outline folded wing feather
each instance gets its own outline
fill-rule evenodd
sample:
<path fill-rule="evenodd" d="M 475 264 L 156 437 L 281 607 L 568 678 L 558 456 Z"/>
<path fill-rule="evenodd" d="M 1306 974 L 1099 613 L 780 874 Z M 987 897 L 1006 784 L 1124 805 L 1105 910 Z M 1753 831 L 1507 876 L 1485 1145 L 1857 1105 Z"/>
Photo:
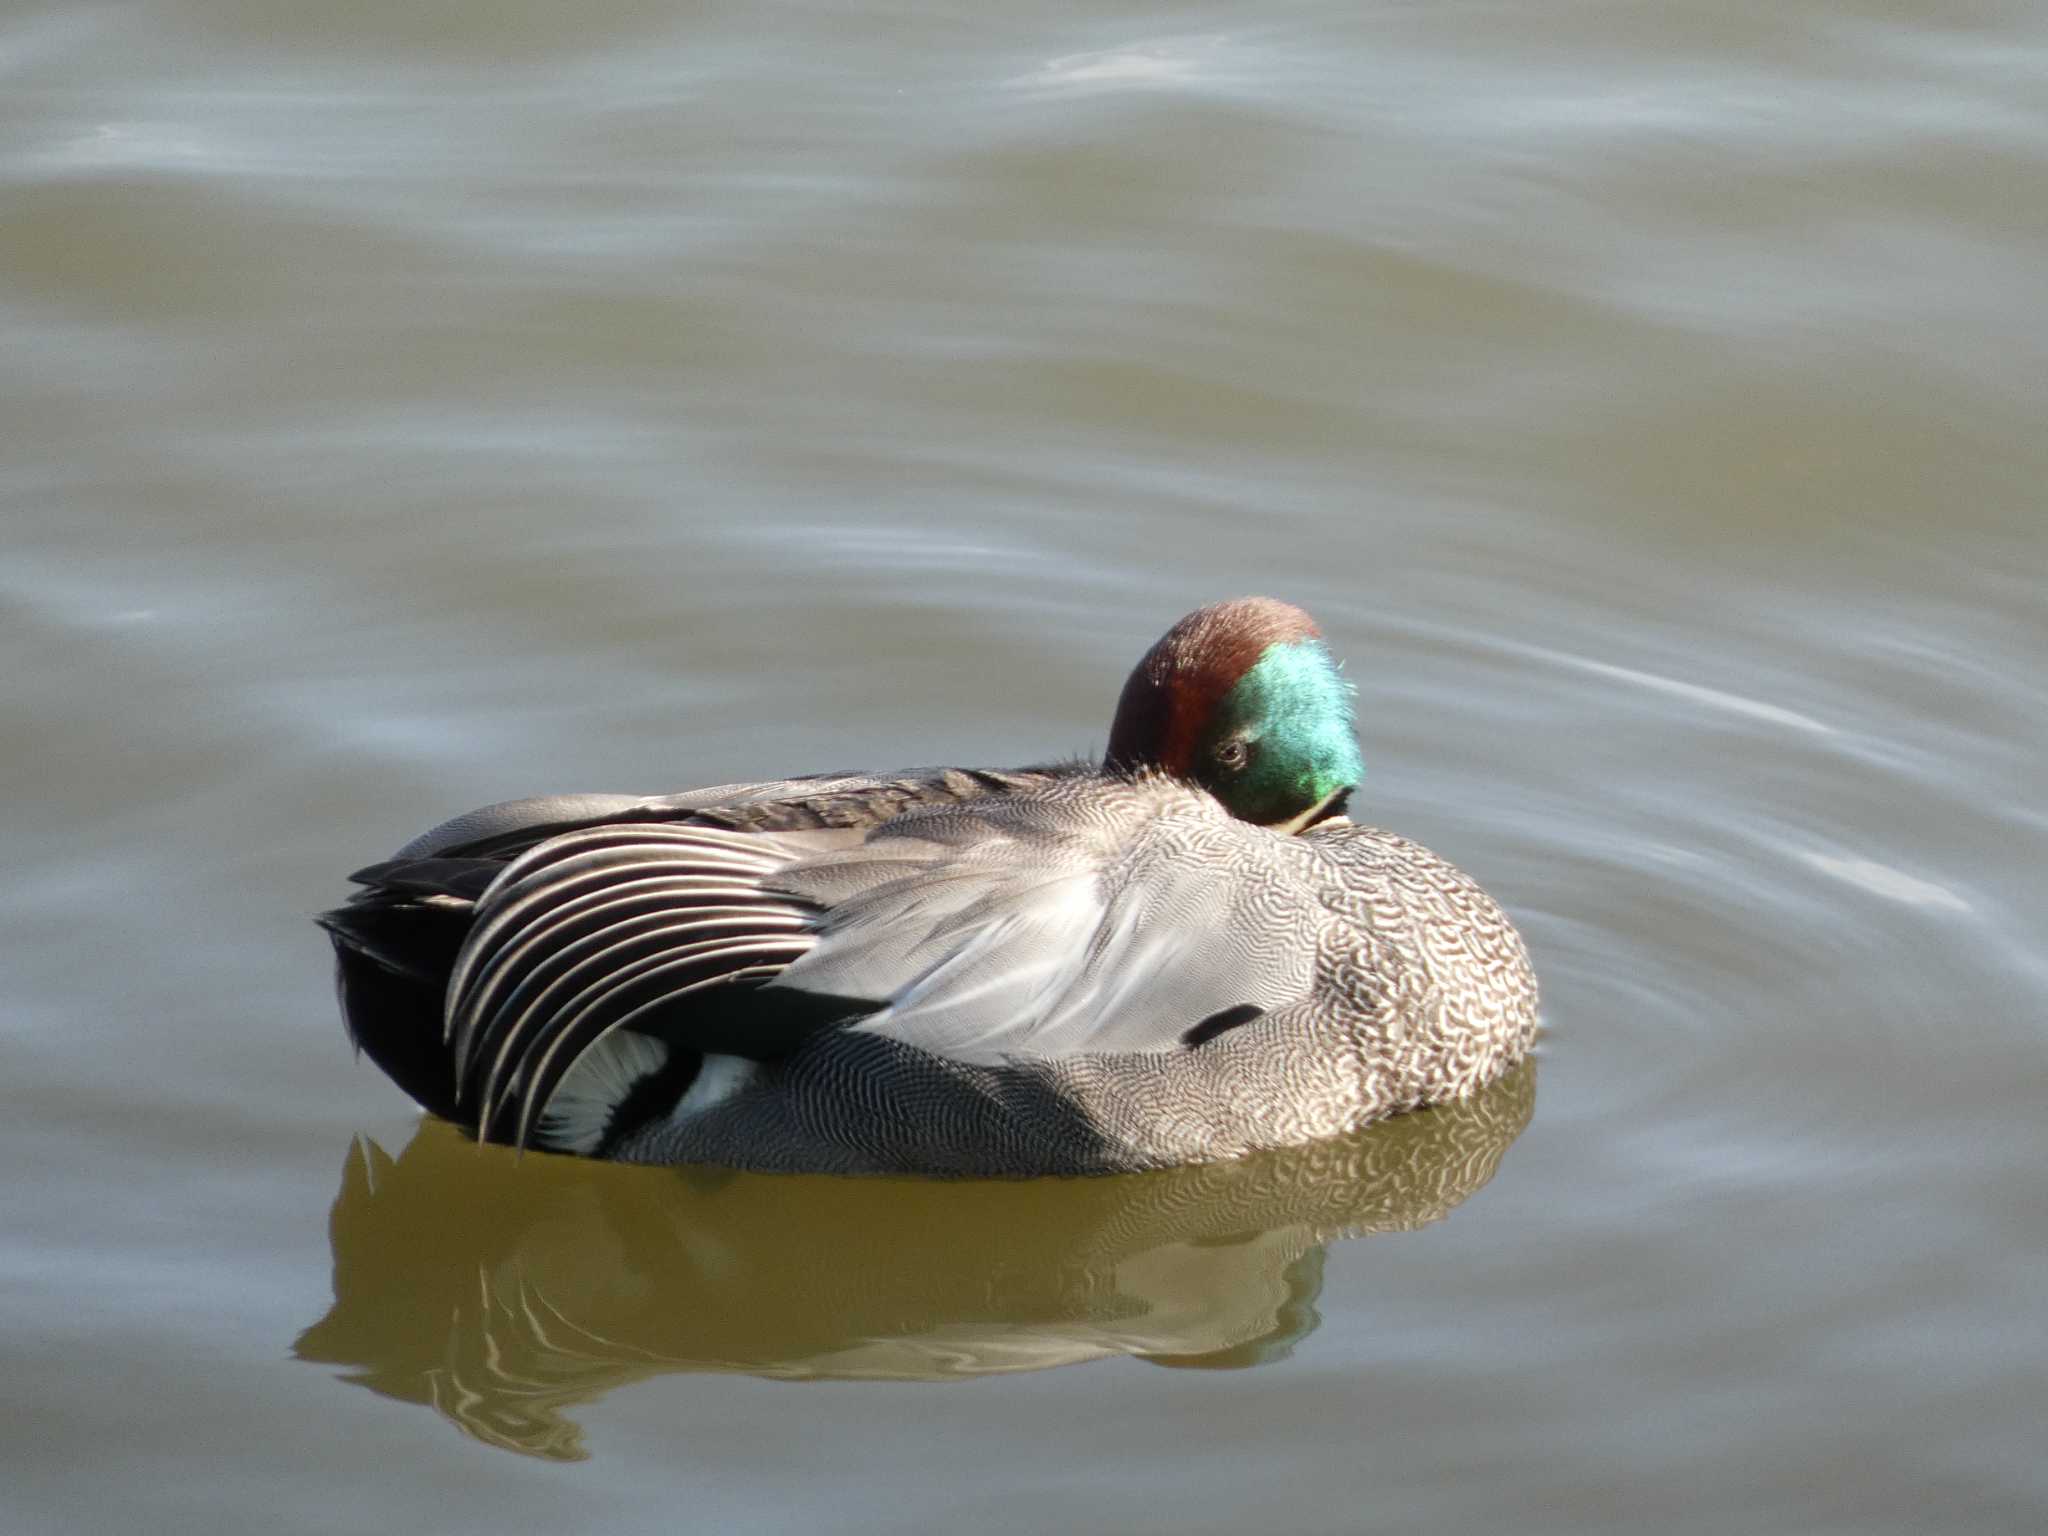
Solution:
<path fill-rule="evenodd" d="M 651 1027 L 687 1045 L 693 995 L 730 981 L 764 982 L 779 993 L 848 1001 L 837 1027 L 872 1031 L 962 1062 L 1185 1048 L 1190 1028 L 1229 1010 L 1267 1011 L 1308 996 L 1314 982 L 1314 901 L 1300 864 L 1315 855 L 1298 842 L 1232 820 L 1204 795 L 1153 782 L 1082 794 L 1063 789 L 911 811 L 877 828 L 748 833 L 688 825 L 614 823 L 556 837 L 516 858 L 483 896 L 450 982 L 446 1020 L 464 1096 L 479 1096 L 483 1134 L 530 1127 L 578 1056 L 618 1027 Z"/>
<path fill-rule="evenodd" d="M 886 1006 L 850 1025 L 963 1061 L 1171 1049 L 1202 1019 L 1244 1004 L 1264 1011 L 1307 996 L 1313 984 L 1315 911 L 1299 862 L 1314 855 L 1300 845 L 1227 817 L 1206 795 L 1148 784 L 1121 796 L 1050 794 L 905 815 L 855 847 L 809 861 L 776 876 L 776 884 L 825 908 L 820 943 L 771 984 L 881 1000 Z"/>

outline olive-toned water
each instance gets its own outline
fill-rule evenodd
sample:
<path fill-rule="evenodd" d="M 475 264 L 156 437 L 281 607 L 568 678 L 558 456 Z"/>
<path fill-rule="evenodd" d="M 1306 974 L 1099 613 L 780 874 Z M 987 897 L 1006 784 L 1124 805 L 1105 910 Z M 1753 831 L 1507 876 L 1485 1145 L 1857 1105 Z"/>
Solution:
<path fill-rule="evenodd" d="M 16 6 L 0 22 L 0 749 L 6 780 L 0 998 L 0 1530 L 291 1530 L 2024 1532 L 2048 1525 L 2048 1183 L 2048 454 L 2047 11 L 2024 5 L 1523 2 L 1444 6 L 242 5 Z M 654 789 L 839 766 L 1021 762 L 1100 747 L 1122 673 L 1185 608 L 1243 590 L 1309 605 L 1358 682 L 1368 779 L 1357 808 L 1466 866 L 1517 916 L 1546 986 L 1542 1058 L 1486 1098 L 1302 1153 L 1140 1179 L 971 1186 L 620 1169 L 474 1150 L 349 1056 L 311 914 L 362 864 L 470 804 L 553 788 Z"/>

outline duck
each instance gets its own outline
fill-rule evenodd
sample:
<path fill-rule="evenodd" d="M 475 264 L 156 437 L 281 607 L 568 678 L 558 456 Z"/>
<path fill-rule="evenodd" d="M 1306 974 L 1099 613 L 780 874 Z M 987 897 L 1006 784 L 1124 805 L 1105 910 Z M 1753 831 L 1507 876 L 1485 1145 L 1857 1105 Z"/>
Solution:
<path fill-rule="evenodd" d="M 483 1142 L 620 1161 L 761 1171 L 1016 1177 L 1121 1173 L 1216 1162 L 1347 1134 L 1385 1117 L 1473 1095 L 1525 1058 L 1537 1033 L 1537 982 L 1521 934 L 1479 884 L 1425 847 L 1348 815 L 1363 776 L 1351 687 L 1314 619 L 1293 603 L 1248 596 L 1197 608 L 1170 627 L 1126 677 L 1102 756 L 1008 769 L 942 767 L 729 784 L 666 795 L 565 794 L 501 802 L 452 818 L 352 876 L 354 896 L 317 918 L 334 943 L 341 1008 L 351 1041 L 422 1107 Z"/>

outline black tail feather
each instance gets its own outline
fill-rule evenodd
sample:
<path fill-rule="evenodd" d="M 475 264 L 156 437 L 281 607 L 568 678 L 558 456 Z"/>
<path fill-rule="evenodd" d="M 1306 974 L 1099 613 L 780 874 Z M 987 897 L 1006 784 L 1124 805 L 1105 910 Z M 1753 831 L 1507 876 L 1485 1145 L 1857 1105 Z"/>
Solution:
<path fill-rule="evenodd" d="M 424 1109 L 473 1129 L 473 1117 L 458 1109 L 452 1052 L 444 1039 L 443 1008 L 447 973 L 467 925 L 467 914 L 447 913 L 444 921 L 421 921 L 425 914 L 415 905 L 402 914 L 392 905 L 371 898 L 321 915 L 318 921 L 329 931 L 335 946 L 339 1002 L 351 1040 Z"/>

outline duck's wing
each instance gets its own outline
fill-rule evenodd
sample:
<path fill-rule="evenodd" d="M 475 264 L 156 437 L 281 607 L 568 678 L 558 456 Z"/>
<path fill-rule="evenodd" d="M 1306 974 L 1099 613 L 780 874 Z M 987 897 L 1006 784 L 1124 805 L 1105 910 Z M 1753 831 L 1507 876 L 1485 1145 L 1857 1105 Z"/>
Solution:
<path fill-rule="evenodd" d="M 704 825 L 628 822 L 583 828 L 548 840 L 511 860 L 477 901 L 473 920 L 452 964 L 445 993 L 444 1038 L 452 1058 L 455 1101 L 485 1139 L 522 1140 L 576 1059 L 619 1027 L 632 1027 L 701 1052 L 722 1042 L 705 1037 L 725 1016 L 699 998 L 709 988 L 764 981 L 814 946 L 817 911 L 768 884 L 781 868 L 863 837 L 859 829 L 820 829 L 788 834 L 747 834 Z M 787 1047 L 792 1025 L 764 1021 L 746 1043 L 765 1056 Z"/>
<path fill-rule="evenodd" d="M 560 837 L 591 828 L 633 825 L 702 825 L 744 832 L 787 832 L 872 828 L 910 809 L 1032 791 L 1081 771 L 1076 763 L 1011 770 L 939 768 L 905 770 L 894 774 L 823 774 L 785 780 L 721 785 L 669 795 L 565 794 L 500 802 L 458 816 L 414 839 L 392 857 L 357 870 L 348 878 L 361 888 L 347 904 L 317 917 L 343 948 L 422 984 L 441 984 L 474 903 L 513 858 Z"/>
<path fill-rule="evenodd" d="M 772 1059 L 819 1027 L 866 1030 L 960 1062 L 1196 1048 L 1214 1033 L 1305 997 L 1313 990 L 1315 901 L 1303 865 L 1317 856 L 1298 842 L 1234 821 L 1196 791 L 1093 780 L 1071 795 L 1054 792 L 909 813 L 881 827 L 748 834 L 700 825 L 631 824 L 584 829 L 541 845 L 513 861 L 483 896 L 449 982 L 446 1022 L 461 1098 L 487 1138 L 521 1141 L 581 1055 L 623 1026 L 689 1049 Z M 759 990 L 719 993 L 732 983 L 755 983 Z"/>
<path fill-rule="evenodd" d="M 552 796 L 505 802 L 454 818 L 408 844 L 397 856 L 359 871 L 351 878 L 362 888 L 344 905 L 318 916 L 335 941 L 343 1012 L 352 1039 L 421 1103 L 451 1119 L 472 1121 L 476 1099 L 463 1108 L 442 1039 L 447 980 L 471 931 L 475 906 L 513 858 L 577 832 L 632 826 L 700 826 L 746 832 L 856 831 L 880 824 L 909 807 L 947 804 L 1030 790 L 1079 771 L 1070 764 L 1012 770 L 921 769 L 889 774 L 829 774 L 766 782 L 721 785 L 665 796 L 610 794 Z"/>
<path fill-rule="evenodd" d="M 1127 785 L 1099 781 L 1085 793 L 1038 795 L 905 816 L 854 846 L 812 858 L 775 876 L 777 887 L 822 910 L 817 943 L 776 978 L 770 988 L 870 1000 L 877 1006 L 848 1025 L 963 1062 L 1187 1049 L 1313 991 L 1319 909 L 1310 873 L 1314 849 L 1226 816 L 1205 794 L 1163 784 Z"/>

